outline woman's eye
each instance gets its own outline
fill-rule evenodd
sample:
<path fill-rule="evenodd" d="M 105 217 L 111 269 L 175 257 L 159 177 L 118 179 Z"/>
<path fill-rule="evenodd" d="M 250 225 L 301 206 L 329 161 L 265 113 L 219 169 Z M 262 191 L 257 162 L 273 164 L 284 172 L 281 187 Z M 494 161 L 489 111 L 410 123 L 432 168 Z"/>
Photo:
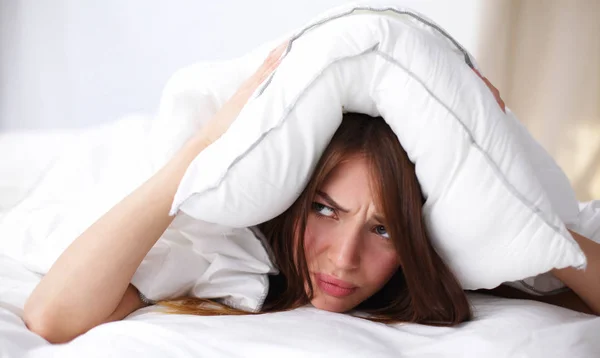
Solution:
<path fill-rule="evenodd" d="M 317 202 L 313 202 L 313 210 L 320 215 L 328 217 L 330 217 L 334 216 L 335 212 L 336 211 L 332 208 Z"/>
<path fill-rule="evenodd" d="M 386 229 L 383 225 L 379 225 L 375 227 L 375 233 L 385 238 L 389 238 L 389 235 Z"/>

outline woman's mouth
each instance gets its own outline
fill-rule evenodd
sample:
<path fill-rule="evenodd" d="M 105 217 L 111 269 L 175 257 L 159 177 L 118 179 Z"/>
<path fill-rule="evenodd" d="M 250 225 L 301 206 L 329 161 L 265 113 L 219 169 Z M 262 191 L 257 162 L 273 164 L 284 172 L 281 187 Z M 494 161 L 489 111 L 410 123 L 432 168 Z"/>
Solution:
<path fill-rule="evenodd" d="M 356 291 L 357 287 L 345 281 L 341 280 L 329 275 L 317 273 L 315 276 L 317 284 L 322 291 L 329 295 L 336 297 L 344 297 L 350 295 Z"/>

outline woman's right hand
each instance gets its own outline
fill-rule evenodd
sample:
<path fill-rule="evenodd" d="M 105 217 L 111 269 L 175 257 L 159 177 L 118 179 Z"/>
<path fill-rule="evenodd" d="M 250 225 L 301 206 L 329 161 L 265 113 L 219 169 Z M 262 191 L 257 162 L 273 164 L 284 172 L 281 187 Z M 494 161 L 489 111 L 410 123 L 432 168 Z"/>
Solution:
<path fill-rule="evenodd" d="M 253 75 L 246 79 L 229 100 L 227 100 L 214 116 L 200 131 L 197 135 L 204 146 L 208 146 L 218 139 L 229 127 L 234 120 L 235 120 L 250 97 L 258 87 L 278 66 L 281 61 L 281 56 L 289 43 L 287 40 L 271 51 L 262 64 Z"/>
<path fill-rule="evenodd" d="M 206 126 L 181 148 L 169 162 L 149 179 L 101 217 L 68 246 L 34 290 L 25 304 L 23 318 L 29 329 L 52 343 L 65 342 L 104 322 L 121 319 L 142 305 L 135 288 L 129 283 L 143 259 L 174 219 L 169 213 L 178 186 L 189 165 L 200 152 L 224 133 L 237 116 L 252 94 L 260 84 L 279 64 L 286 42 L 275 49 L 253 75 L 245 81 L 232 97 L 228 100 Z"/>

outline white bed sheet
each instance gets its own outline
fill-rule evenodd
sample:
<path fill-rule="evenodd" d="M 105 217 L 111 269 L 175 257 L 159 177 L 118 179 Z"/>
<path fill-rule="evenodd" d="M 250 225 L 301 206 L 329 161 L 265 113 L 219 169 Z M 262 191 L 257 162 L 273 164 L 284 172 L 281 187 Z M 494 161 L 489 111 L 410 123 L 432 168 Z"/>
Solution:
<path fill-rule="evenodd" d="M 20 318 L 25 300 L 40 279 L 39 275 L 33 274 L 17 262 L 4 256 L 0 256 L 0 357 L 161 357 L 325 357 L 572 357 L 596 357 L 600 351 L 600 318 L 532 301 L 502 299 L 475 294 L 470 295 L 476 319 L 457 328 L 441 328 L 416 325 L 383 325 L 341 314 L 335 314 L 307 307 L 288 312 L 251 316 L 204 317 L 162 314 L 152 307 L 137 311 L 123 321 L 101 325 L 67 344 L 51 345 L 35 334 L 28 331 Z"/>
<path fill-rule="evenodd" d="M 475 320 L 456 328 L 439 328 L 416 325 L 401 325 L 387 326 L 348 316 L 321 311 L 308 307 L 288 312 L 255 316 L 203 317 L 161 314 L 151 307 L 136 312 L 123 321 L 101 325 L 67 344 L 53 345 L 27 330 L 21 319 L 24 302 L 41 277 L 0 252 L 0 357 L 130 357 L 134 355 L 148 357 L 241 357 L 264 356 L 305 357 L 310 356 L 373 357 L 600 357 L 600 318 L 532 301 L 511 300 L 471 294 L 470 299 L 474 308 Z M 51 133 L 0 134 L 0 215 L 26 196 L 51 164 L 78 136 L 78 131 L 59 131 Z"/>

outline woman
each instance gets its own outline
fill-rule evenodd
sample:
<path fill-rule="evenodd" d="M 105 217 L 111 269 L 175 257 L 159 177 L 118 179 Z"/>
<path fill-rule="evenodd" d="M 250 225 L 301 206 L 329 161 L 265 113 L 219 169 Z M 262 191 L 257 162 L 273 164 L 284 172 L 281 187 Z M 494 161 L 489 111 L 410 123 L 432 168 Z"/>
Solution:
<path fill-rule="evenodd" d="M 281 275 L 274 278 L 263 311 L 270 312 L 294 308 L 310 302 L 317 308 L 335 312 L 348 312 L 355 309 L 369 313 L 374 320 L 386 322 L 413 322 L 437 325 L 454 325 L 468 320 L 472 315 L 465 294 L 450 271 L 431 246 L 421 219 L 422 198 L 414 169 L 390 128 L 380 119 L 366 119 L 364 115 L 348 114 L 324 154 L 310 182 L 300 197 L 284 214 L 260 226 L 273 250 Z M 173 220 L 168 214 L 175 192 L 186 169 L 197 154 L 220 136 L 234 119 L 255 89 L 277 66 L 285 44 L 275 49 L 255 74 L 249 78 L 206 126 L 190 140 L 162 169 L 98 220 L 66 249 L 32 293 L 25 305 L 24 320 L 29 328 L 51 342 L 65 342 L 101 323 L 119 320 L 146 304 L 130 281 L 141 261 Z M 583 288 L 590 279 L 578 270 L 556 270 L 556 274 L 577 292 L 598 312 L 600 294 Z M 215 311 L 211 308 L 196 307 L 197 299 L 170 302 L 178 312 L 201 313 Z M 586 253 L 599 253 L 597 245 L 581 237 L 576 237 Z"/>

